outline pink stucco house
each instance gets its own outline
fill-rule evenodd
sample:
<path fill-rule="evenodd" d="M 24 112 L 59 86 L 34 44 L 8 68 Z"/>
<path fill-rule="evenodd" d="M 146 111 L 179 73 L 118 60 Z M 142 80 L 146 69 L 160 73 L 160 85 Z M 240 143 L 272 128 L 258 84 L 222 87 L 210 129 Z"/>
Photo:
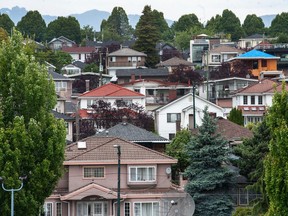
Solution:
<path fill-rule="evenodd" d="M 78 142 L 70 144 L 66 148 L 66 158 L 64 162 L 65 172 L 54 191 L 46 200 L 44 207 L 46 216 L 108 216 L 117 215 L 118 152 L 114 145 L 120 146 L 121 153 L 120 196 L 121 200 L 120 209 L 120 216 L 155 216 L 170 215 L 171 205 L 184 198 L 187 194 L 180 188 L 171 184 L 171 165 L 178 161 L 164 154 L 131 142 L 126 141 L 119 138 L 92 136 Z"/>

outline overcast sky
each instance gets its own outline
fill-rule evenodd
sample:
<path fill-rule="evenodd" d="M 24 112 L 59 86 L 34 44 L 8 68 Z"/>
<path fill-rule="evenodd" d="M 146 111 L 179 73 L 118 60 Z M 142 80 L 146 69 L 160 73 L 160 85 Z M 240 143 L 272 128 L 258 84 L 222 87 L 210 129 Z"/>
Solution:
<path fill-rule="evenodd" d="M 274 14 L 279 14 L 283 12 L 288 12 L 288 0 L 0 0 L 0 8 L 8 8 L 10 9 L 15 6 L 23 7 L 27 10 L 38 10 L 43 15 L 47 15 L 66 16 L 70 14 L 81 13 L 90 10 L 95 9 L 109 12 L 111 13 L 114 7 L 119 6 L 123 8 L 127 14 L 136 14 L 141 15 L 145 5 L 150 5 L 151 8 L 163 13 L 166 19 L 177 20 L 183 15 L 192 13 L 196 14 L 200 22 L 204 22 L 217 14 L 221 15 L 224 9 L 229 9 L 243 22 L 247 14 L 255 14 L 258 16 Z"/>

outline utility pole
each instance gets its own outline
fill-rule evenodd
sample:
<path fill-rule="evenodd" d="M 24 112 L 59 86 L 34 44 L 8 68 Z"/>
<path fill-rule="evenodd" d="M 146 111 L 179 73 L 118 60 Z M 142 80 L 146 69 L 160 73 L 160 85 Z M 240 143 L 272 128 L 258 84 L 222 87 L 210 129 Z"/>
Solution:
<path fill-rule="evenodd" d="M 120 181 L 121 175 L 120 177 L 121 171 L 121 167 L 120 169 L 121 163 L 121 146 L 119 145 L 115 145 L 112 147 L 117 148 L 118 162 L 118 177 L 117 192 L 117 216 L 120 216 Z"/>

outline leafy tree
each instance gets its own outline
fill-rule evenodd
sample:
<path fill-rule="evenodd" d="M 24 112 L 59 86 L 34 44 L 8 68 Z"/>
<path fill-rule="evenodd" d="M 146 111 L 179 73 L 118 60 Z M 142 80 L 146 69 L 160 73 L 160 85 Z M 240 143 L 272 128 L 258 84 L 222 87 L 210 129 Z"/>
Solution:
<path fill-rule="evenodd" d="M 181 32 L 176 32 L 176 34 L 174 40 L 176 47 L 180 50 L 185 50 L 189 48 L 190 46 L 191 35 L 189 31 L 183 31 Z"/>
<path fill-rule="evenodd" d="M 288 43 L 288 33 L 280 33 L 278 37 L 277 38 L 276 43 Z"/>
<path fill-rule="evenodd" d="M 81 33 L 82 43 L 81 43 L 84 47 L 86 44 L 87 39 L 88 41 L 92 41 L 94 38 L 95 36 L 96 38 L 96 33 L 92 26 L 88 25 L 86 25 L 82 27 L 80 31 Z"/>
<path fill-rule="evenodd" d="M 78 21 L 75 17 L 70 16 L 66 17 L 62 17 L 60 16 L 55 20 L 49 23 L 47 28 L 46 39 L 49 40 L 54 39 L 52 38 L 63 36 L 69 39 L 75 41 L 78 45 L 81 41 L 81 32 L 80 25 Z"/>
<path fill-rule="evenodd" d="M 268 199 L 266 193 L 264 179 L 264 160 L 266 156 L 269 151 L 268 144 L 271 138 L 270 130 L 267 124 L 266 117 L 263 122 L 257 124 L 253 129 L 253 138 L 245 139 L 242 144 L 238 145 L 234 148 L 234 154 L 239 157 L 239 160 L 236 160 L 237 165 L 240 169 L 240 174 L 248 178 L 248 181 L 254 183 L 247 188 L 254 190 L 252 191 L 256 192 L 261 193 L 262 197 L 257 200 L 255 200 L 252 208 L 252 212 L 254 216 L 265 213 L 268 207 Z"/>
<path fill-rule="evenodd" d="M 8 38 L 8 34 L 5 29 L 4 30 L 1 26 L 0 28 L 0 44 L 1 42 L 1 41 L 9 39 Z"/>
<path fill-rule="evenodd" d="M 250 15 L 247 15 L 242 26 L 244 31 L 247 36 L 252 35 L 258 33 L 264 33 L 265 26 L 262 19 L 254 14 Z"/>
<path fill-rule="evenodd" d="M 190 163 L 185 172 L 188 178 L 188 182 L 186 186 L 186 190 L 194 199 L 196 208 L 194 215 L 196 216 L 209 215 L 230 216 L 233 209 L 233 205 L 231 197 L 228 194 L 228 190 L 233 182 L 234 172 L 226 166 L 229 164 L 229 151 L 227 148 L 228 143 L 220 134 L 216 134 L 216 120 L 209 116 L 208 109 L 207 106 L 204 111 L 203 123 L 199 128 L 198 134 L 192 138 L 188 144 L 187 152 L 188 152 L 190 159 Z"/>
<path fill-rule="evenodd" d="M 150 6 L 145 6 L 141 16 L 136 26 L 135 34 L 137 38 L 137 39 L 134 45 L 134 49 L 144 53 L 147 54 L 146 63 L 147 67 L 154 67 L 159 61 L 159 57 L 156 49 L 156 45 L 159 40 L 160 40 L 160 36 L 161 34 L 159 28 L 155 25 L 154 16 L 155 13 L 153 13 Z"/>
<path fill-rule="evenodd" d="M 9 33 L 13 30 L 14 24 L 14 23 L 7 14 L 0 14 L 0 27 L 6 30 L 7 33 Z"/>
<path fill-rule="evenodd" d="M 239 19 L 233 12 L 227 9 L 225 9 L 222 13 L 222 17 L 221 17 L 219 30 L 224 33 L 232 34 L 231 35 L 232 42 L 233 41 L 235 41 L 242 37 L 244 33 Z"/>
<path fill-rule="evenodd" d="M 186 83 L 190 83 L 194 82 L 198 84 L 202 81 L 203 81 L 203 79 L 201 75 L 193 70 L 189 68 L 189 70 L 185 65 L 181 65 L 172 71 L 172 72 L 168 77 L 168 81 L 173 82 Z"/>
<path fill-rule="evenodd" d="M 44 41 L 44 39 L 46 31 L 46 24 L 40 13 L 37 11 L 28 11 L 26 15 L 21 18 L 21 19 L 17 24 L 17 30 L 18 30 L 24 35 L 36 40 L 36 41 L 41 42 L 39 41 Z"/>
<path fill-rule="evenodd" d="M 178 160 L 177 164 L 172 165 L 172 179 L 176 182 L 178 182 L 180 173 L 185 171 L 189 164 L 189 156 L 186 150 L 187 148 L 187 144 L 190 140 L 192 135 L 191 136 L 191 131 L 187 129 L 184 129 L 176 133 L 176 135 L 169 145 L 166 146 L 166 154 Z"/>
<path fill-rule="evenodd" d="M 234 108 L 230 111 L 228 118 L 231 121 L 239 125 L 244 126 L 244 117 L 242 115 L 242 111 L 240 109 Z"/>
<path fill-rule="evenodd" d="M 23 38 L 19 32 L 14 31 L 12 37 L 7 41 L 2 43 L 0 49 L 0 121 L 0 176 L 4 178 L 5 187 L 10 188 L 18 188 L 20 185 L 19 177 L 25 175 L 28 177 L 24 182 L 24 187 L 15 194 L 15 215 L 25 215 L 29 216 L 38 215 L 43 206 L 45 198 L 51 194 L 63 172 L 64 150 L 66 133 L 64 122 L 56 119 L 51 112 L 56 104 L 56 95 L 53 80 L 48 78 L 46 68 L 35 61 L 29 52 L 27 55 L 23 42 Z M 1 215 L 10 215 L 10 194 L 0 189 L 0 203 Z"/>
<path fill-rule="evenodd" d="M 176 32 L 180 32 L 189 30 L 191 28 L 196 26 L 201 27 L 203 28 L 202 24 L 199 22 L 198 17 L 194 14 L 188 14 L 181 16 L 178 20 L 178 21 L 174 23 L 174 29 Z"/>
<path fill-rule="evenodd" d="M 277 36 L 282 33 L 288 34 L 288 12 L 282 12 L 281 14 L 277 14 L 275 18 L 272 20 L 271 25 L 269 29 L 270 34 L 273 36 Z"/>
<path fill-rule="evenodd" d="M 269 206 L 268 211 L 266 214 L 267 216 L 282 215 L 288 215 L 288 177 L 287 172 L 288 162 L 288 158 L 287 154 L 288 150 L 288 122 L 287 109 L 288 103 L 287 99 L 288 97 L 288 93 L 286 90 L 286 84 L 284 81 L 282 84 L 282 92 L 275 92 L 273 99 L 273 103 L 269 110 L 267 117 L 267 124 L 270 130 L 271 134 L 271 139 L 269 143 L 269 151 L 266 157 L 264 162 L 266 191 L 269 199 Z"/>
<path fill-rule="evenodd" d="M 127 119 L 127 122 L 131 123 L 137 126 L 145 129 L 149 131 L 154 131 L 154 120 L 152 114 L 147 113 L 144 108 L 136 104 L 127 104 L 123 101 L 119 100 L 116 104 L 111 104 L 110 102 L 106 102 L 102 100 L 98 100 L 91 106 L 95 110 L 95 114 L 93 116 L 94 121 L 97 128 L 103 128 L 107 129 L 117 124 L 122 122 L 124 115 Z"/>
<path fill-rule="evenodd" d="M 89 91 L 95 88 L 99 87 L 99 78 L 98 76 L 90 75 L 81 75 L 80 78 L 75 79 L 72 84 L 72 88 L 74 93 L 85 93 L 83 92 L 87 91 L 86 86 L 86 80 L 89 80 Z"/>
<path fill-rule="evenodd" d="M 222 31 L 221 26 L 221 19 L 222 19 L 221 15 L 217 14 L 216 16 L 211 18 L 211 19 L 207 21 L 205 28 L 206 29 L 214 33 L 220 33 Z"/>

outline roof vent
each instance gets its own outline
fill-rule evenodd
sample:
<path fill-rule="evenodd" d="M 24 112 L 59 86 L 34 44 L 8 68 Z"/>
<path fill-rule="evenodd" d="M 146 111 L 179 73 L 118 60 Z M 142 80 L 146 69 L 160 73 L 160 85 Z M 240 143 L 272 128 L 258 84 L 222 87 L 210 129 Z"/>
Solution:
<path fill-rule="evenodd" d="M 77 142 L 78 149 L 86 149 L 86 142 L 79 142 L 81 141 Z"/>

